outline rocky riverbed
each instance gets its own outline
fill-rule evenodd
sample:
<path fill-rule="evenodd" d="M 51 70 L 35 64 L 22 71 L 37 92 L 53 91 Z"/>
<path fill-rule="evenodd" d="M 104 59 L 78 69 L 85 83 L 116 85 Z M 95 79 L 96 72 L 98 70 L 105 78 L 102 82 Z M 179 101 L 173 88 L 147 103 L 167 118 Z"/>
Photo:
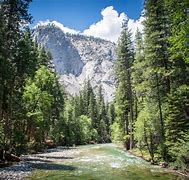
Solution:
<path fill-rule="evenodd" d="M 31 175 L 33 170 L 40 169 L 48 170 L 61 169 L 59 170 L 69 168 L 66 166 L 54 164 L 54 162 L 61 162 L 66 160 L 67 159 L 71 159 L 74 154 L 74 156 L 77 155 L 79 153 L 77 149 L 75 148 L 68 148 L 61 147 L 57 148 L 48 150 L 44 153 L 40 153 L 32 155 L 25 155 L 21 156 L 21 160 L 23 160 L 19 163 L 16 163 L 10 167 L 0 168 L 0 180 L 22 180 L 28 178 L 30 178 Z"/>
<path fill-rule="evenodd" d="M 19 163 L 9 167 L 1 168 L 0 171 L 0 180 L 20 180 L 24 179 L 30 175 L 32 171 L 32 167 L 30 163 L 26 162 L 21 162 Z"/>

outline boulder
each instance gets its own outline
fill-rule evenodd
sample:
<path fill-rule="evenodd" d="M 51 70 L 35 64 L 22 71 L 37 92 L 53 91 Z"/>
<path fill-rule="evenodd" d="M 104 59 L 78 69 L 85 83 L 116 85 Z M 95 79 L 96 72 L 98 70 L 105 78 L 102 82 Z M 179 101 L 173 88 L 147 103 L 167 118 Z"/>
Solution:
<path fill-rule="evenodd" d="M 163 162 L 160 164 L 162 168 L 167 168 L 168 167 L 168 163 L 164 162 Z"/>
<path fill-rule="evenodd" d="M 47 147 L 48 148 L 52 148 L 56 147 L 54 141 L 51 139 L 47 139 L 46 141 L 45 139 L 45 144 Z"/>

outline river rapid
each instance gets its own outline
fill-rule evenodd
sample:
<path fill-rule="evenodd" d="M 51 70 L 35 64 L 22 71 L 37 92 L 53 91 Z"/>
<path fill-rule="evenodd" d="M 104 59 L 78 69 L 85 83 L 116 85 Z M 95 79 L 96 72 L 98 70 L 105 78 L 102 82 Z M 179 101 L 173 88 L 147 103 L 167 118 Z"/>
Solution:
<path fill-rule="evenodd" d="M 46 153 L 34 155 L 33 157 L 33 161 L 29 160 L 33 163 L 33 168 L 34 170 L 31 176 L 30 175 L 31 179 L 42 179 L 57 180 L 61 179 L 66 180 L 66 179 L 87 180 L 184 180 L 187 178 L 171 173 L 168 169 L 163 169 L 157 166 L 153 166 L 149 163 L 140 158 L 136 157 L 125 151 L 121 148 L 116 145 L 112 144 L 98 144 L 96 145 L 86 145 L 68 149 L 62 148 L 57 148 Z"/>

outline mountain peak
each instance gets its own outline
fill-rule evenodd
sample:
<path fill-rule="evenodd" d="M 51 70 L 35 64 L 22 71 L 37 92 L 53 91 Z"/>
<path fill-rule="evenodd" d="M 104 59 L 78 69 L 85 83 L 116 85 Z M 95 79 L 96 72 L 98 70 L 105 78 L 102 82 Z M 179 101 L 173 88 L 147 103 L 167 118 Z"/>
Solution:
<path fill-rule="evenodd" d="M 61 23 L 54 20 L 52 21 L 47 20 L 45 21 L 41 21 L 33 28 L 36 29 L 40 27 L 44 27 L 53 26 L 60 29 L 65 33 L 75 34 L 79 34 L 80 32 L 81 31 L 77 31 L 73 29 L 66 27 L 62 24 Z"/>
<path fill-rule="evenodd" d="M 51 52 L 56 70 L 60 76 L 60 81 L 65 87 L 68 92 L 73 95 L 78 94 L 87 78 L 89 79 L 93 88 L 97 92 L 100 85 L 102 86 L 103 91 L 106 101 L 112 101 L 114 97 L 115 89 L 115 78 L 113 70 L 115 60 L 116 60 L 115 48 L 115 44 L 109 41 L 104 40 L 97 38 L 86 36 L 79 34 L 74 34 L 66 33 L 62 29 L 62 27 L 58 24 L 50 23 L 46 24 L 42 24 L 35 29 L 33 35 L 37 42 L 43 45 L 47 50 Z"/>

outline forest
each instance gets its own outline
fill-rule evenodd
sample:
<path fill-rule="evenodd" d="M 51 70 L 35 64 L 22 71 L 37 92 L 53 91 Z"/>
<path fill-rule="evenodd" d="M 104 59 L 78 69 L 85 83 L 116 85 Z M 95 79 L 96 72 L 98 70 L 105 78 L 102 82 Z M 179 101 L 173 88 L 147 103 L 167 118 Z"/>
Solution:
<path fill-rule="evenodd" d="M 49 146 L 70 146 L 86 144 L 117 142 L 122 142 L 126 150 L 138 150 L 143 154 L 148 153 L 152 163 L 161 162 L 169 162 L 175 169 L 189 170 L 189 0 L 145 0 L 144 7 L 144 32 L 137 31 L 134 43 L 131 36 L 126 19 L 123 23 L 122 30 L 117 47 L 117 60 L 115 64 L 115 72 L 117 80 L 117 88 L 114 101 L 110 103 L 105 102 L 100 85 L 98 92 L 94 92 L 89 80 L 87 78 L 82 90 L 78 96 L 70 96 L 59 82 L 59 77 L 53 65 L 51 54 L 32 38 L 32 31 L 29 25 L 32 21 L 32 17 L 27 11 L 32 0 L 0 0 L 0 7 L 0 158 L 3 162 L 5 151 L 18 155 L 28 152 L 36 152 L 41 151 Z"/>

